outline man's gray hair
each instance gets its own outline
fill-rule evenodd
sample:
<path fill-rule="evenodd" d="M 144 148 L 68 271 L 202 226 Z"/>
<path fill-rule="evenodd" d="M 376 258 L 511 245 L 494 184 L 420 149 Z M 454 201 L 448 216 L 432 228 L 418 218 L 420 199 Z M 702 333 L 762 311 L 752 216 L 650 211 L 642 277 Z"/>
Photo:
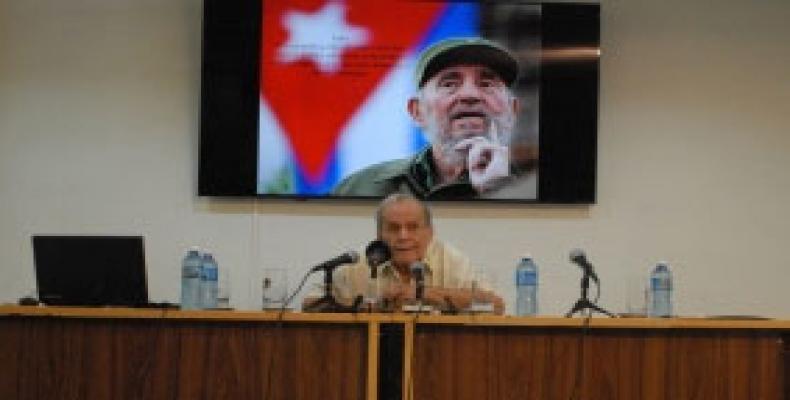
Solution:
<path fill-rule="evenodd" d="M 383 212 L 392 204 L 410 201 L 413 201 L 419 205 L 423 212 L 423 219 L 427 227 L 432 227 L 432 214 L 428 205 L 411 194 L 407 193 L 392 193 L 383 199 L 380 203 L 376 212 L 376 221 L 377 233 L 380 234 L 382 229 L 383 221 Z"/>

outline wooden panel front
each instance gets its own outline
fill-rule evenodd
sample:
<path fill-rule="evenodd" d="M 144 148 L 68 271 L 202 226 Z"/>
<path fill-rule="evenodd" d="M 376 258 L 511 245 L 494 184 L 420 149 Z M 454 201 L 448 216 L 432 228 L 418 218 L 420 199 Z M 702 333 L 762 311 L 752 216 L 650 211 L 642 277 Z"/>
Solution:
<path fill-rule="evenodd" d="M 149 319 L 94 319 L 27 317 L 0 318 L 0 398 L 5 399 L 227 399 L 231 398 L 300 399 L 365 399 L 367 324 L 294 323 Z"/>
<path fill-rule="evenodd" d="M 783 400 L 783 363 L 782 344 L 779 333 L 754 330 L 691 330 L 607 329 L 466 326 L 418 324 L 413 352 L 413 398 L 422 400 L 441 399 L 489 399 L 496 400 L 514 399 L 657 400 L 712 399 Z"/>

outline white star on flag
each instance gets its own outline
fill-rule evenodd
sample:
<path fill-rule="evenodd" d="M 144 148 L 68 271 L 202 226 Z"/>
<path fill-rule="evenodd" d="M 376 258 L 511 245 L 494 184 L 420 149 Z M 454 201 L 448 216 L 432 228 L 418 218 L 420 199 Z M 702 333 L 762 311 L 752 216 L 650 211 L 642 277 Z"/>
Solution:
<path fill-rule="evenodd" d="M 345 8 L 342 3 L 330 2 L 314 14 L 292 11 L 284 14 L 282 22 L 290 34 L 288 40 L 278 51 L 278 60 L 285 63 L 291 63 L 304 58 L 314 62 L 320 71 L 326 73 L 335 73 L 341 69 L 341 59 L 343 51 L 349 48 L 365 46 L 369 40 L 368 30 L 363 27 L 348 25 L 345 20 Z"/>

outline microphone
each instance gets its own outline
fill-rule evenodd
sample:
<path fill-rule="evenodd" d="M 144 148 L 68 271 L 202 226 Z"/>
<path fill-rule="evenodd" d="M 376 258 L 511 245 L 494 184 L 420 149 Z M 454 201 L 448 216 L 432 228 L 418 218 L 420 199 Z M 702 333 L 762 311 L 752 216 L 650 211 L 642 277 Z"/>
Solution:
<path fill-rule="evenodd" d="M 584 251 L 580 249 L 574 249 L 570 252 L 569 257 L 570 261 L 578 265 L 583 271 L 585 275 L 593 279 L 596 283 L 600 281 L 592 265 L 586 258 Z"/>
<path fill-rule="evenodd" d="M 427 265 L 419 261 L 417 261 L 411 264 L 410 269 L 412 275 L 415 279 L 416 285 L 416 291 L 415 296 L 417 300 L 421 300 L 423 298 L 424 284 L 424 273 Z"/>
<path fill-rule="evenodd" d="M 310 273 L 312 273 L 321 270 L 331 271 L 337 267 L 344 264 L 349 264 L 357 262 L 359 259 L 359 254 L 355 251 L 348 251 L 338 256 L 324 262 L 310 269 Z"/>
<path fill-rule="evenodd" d="M 377 267 L 387 261 L 391 258 L 391 252 L 388 245 L 383 240 L 375 240 L 370 242 L 365 251 L 365 253 L 368 265 L 371 269 L 371 278 L 376 278 L 377 272 Z"/>

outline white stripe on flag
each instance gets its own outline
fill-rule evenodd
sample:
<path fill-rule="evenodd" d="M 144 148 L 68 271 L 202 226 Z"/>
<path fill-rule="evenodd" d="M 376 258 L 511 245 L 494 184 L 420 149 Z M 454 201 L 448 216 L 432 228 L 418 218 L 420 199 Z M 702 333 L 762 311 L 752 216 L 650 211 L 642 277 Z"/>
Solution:
<path fill-rule="evenodd" d="M 261 99 L 260 103 L 259 118 L 258 176 L 258 193 L 262 193 L 264 188 L 274 183 L 283 169 L 290 167 L 292 158 L 292 152 L 281 127 L 274 116 L 265 100 Z"/>
<path fill-rule="evenodd" d="M 407 111 L 407 101 L 413 93 L 413 71 L 415 59 L 410 55 L 402 58 L 392 69 L 370 96 L 360 107 L 342 133 L 338 145 L 338 163 L 340 179 L 364 167 L 383 161 L 406 157 L 414 153 L 413 140 L 414 124 Z"/>

